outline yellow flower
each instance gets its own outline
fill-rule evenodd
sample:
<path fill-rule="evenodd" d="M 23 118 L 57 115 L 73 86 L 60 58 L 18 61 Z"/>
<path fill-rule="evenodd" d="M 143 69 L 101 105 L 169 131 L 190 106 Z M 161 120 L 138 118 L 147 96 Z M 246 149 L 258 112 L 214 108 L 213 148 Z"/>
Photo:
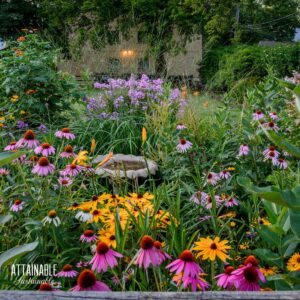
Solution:
<path fill-rule="evenodd" d="M 129 193 L 131 200 L 133 200 L 139 202 L 146 202 L 154 199 L 154 195 L 153 195 L 148 192 L 147 192 L 143 194 L 131 193 Z"/>
<path fill-rule="evenodd" d="M 103 219 L 104 225 L 104 226 L 106 229 L 115 230 L 115 226 L 117 221 L 116 219 L 116 215 L 112 213 L 109 212 L 104 215 L 104 221 Z M 128 218 L 128 214 L 125 209 L 119 209 L 119 219 L 121 227 L 124 230 L 127 223 Z"/>
<path fill-rule="evenodd" d="M 142 144 L 144 144 L 147 138 L 147 132 L 144 126 L 142 129 Z"/>
<path fill-rule="evenodd" d="M 232 211 L 233 212 L 229 212 L 218 217 L 221 219 L 226 218 L 235 218 L 236 216 L 236 212 Z"/>
<path fill-rule="evenodd" d="M 234 171 L 236 169 L 233 167 L 229 167 L 228 166 L 227 171 Z"/>
<path fill-rule="evenodd" d="M 296 271 L 300 271 L 300 255 L 299 253 L 295 253 L 295 255 L 294 253 L 288 261 L 287 264 L 287 269 L 291 272 Z"/>
<path fill-rule="evenodd" d="M 102 229 L 98 231 L 99 237 L 99 241 L 104 242 L 110 247 L 116 248 L 116 243 L 115 230 L 113 229 Z"/>
<path fill-rule="evenodd" d="M 90 152 L 92 155 L 94 152 L 96 147 L 96 143 L 95 139 L 92 139 L 91 143 L 91 147 Z"/>
<path fill-rule="evenodd" d="M 110 160 L 113 156 L 113 152 L 109 152 L 109 154 L 98 164 L 96 168 L 99 168 L 100 167 Z"/>
<path fill-rule="evenodd" d="M 235 227 L 236 226 L 236 222 L 232 221 L 229 223 L 230 227 Z"/>
<path fill-rule="evenodd" d="M 250 249 L 249 248 L 249 242 L 243 242 L 245 243 L 241 243 L 239 246 L 239 249 L 242 250 Z"/>
<path fill-rule="evenodd" d="M 267 226 L 272 224 L 266 219 L 264 218 L 259 218 L 259 221 L 258 221 L 260 225 L 264 225 Z"/>
<path fill-rule="evenodd" d="M 87 221 L 90 223 L 96 222 L 96 223 L 103 220 L 103 213 L 104 215 L 103 211 L 102 211 L 99 209 L 95 209 L 91 211 L 92 216 L 91 220 Z"/>
<path fill-rule="evenodd" d="M 220 237 L 215 237 L 214 241 L 209 237 L 205 238 L 200 238 L 200 242 L 195 242 L 196 247 L 195 247 L 191 250 L 199 251 L 199 252 L 196 257 L 202 256 L 203 261 L 204 260 L 209 259 L 213 262 L 216 258 L 216 256 L 220 258 L 221 260 L 225 262 L 226 260 L 231 258 L 226 254 L 228 250 L 232 248 L 228 245 L 227 246 L 228 241 L 226 240 L 220 241 Z"/>
<path fill-rule="evenodd" d="M 11 97 L 11 101 L 14 103 L 18 101 L 19 97 L 18 95 L 14 95 Z"/>
<path fill-rule="evenodd" d="M 21 110 L 20 113 L 22 115 L 26 114 L 27 113 L 23 110 Z"/>
<path fill-rule="evenodd" d="M 278 268 L 276 267 L 265 266 L 265 267 L 260 268 L 260 270 L 263 274 L 263 275 L 267 277 L 267 276 L 271 276 L 275 275 L 278 271 Z"/>
<path fill-rule="evenodd" d="M 83 166 L 87 165 L 85 163 L 87 159 L 87 157 L 88 151 L 84 150 L 85 151 L 80 151 L 73 161 L 72 164 L 77 164 Z"/>

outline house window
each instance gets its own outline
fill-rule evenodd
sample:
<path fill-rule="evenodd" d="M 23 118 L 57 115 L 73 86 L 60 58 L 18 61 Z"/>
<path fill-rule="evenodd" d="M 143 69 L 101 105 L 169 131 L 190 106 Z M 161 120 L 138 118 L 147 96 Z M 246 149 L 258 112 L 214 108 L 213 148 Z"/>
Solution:
<path fill-rule="evenodd" d="M 110 58 L 109 61 L 109 69 L 111 73 L 116 73 L 120 71 L 121 63 L 119 59 L 115 58 Z"/>
<path fill-rule="evenodd" d="M 149 59 L 147 58 L 141 58 L 143 59 L 139 59 L 138 62 L 138 72 L 141 73 L 145 73 L 149 72 Z"/>

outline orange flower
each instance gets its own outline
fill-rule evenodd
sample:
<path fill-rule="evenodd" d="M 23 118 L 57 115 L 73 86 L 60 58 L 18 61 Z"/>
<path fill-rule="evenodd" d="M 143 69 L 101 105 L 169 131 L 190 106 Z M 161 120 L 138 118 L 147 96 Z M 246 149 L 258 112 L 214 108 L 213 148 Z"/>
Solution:
<path fill-rule="evenodd" d="M 21 42 L 26 40 L 27 39 L 23 36 L 20 36 L 17 40 L 17 42 Z"/>
<path fill-rule="evenodd" d="M 16 56 L 23 56 L 24 54 L 24 52 L 20 50 L 16 50 L 15 52 Z"/>
<path fill-rule="evenodd" d="M 26 91 L 26 94 L 29 95 L 33 94 L 37 91 L 36 90 L 30 89 Z"/>

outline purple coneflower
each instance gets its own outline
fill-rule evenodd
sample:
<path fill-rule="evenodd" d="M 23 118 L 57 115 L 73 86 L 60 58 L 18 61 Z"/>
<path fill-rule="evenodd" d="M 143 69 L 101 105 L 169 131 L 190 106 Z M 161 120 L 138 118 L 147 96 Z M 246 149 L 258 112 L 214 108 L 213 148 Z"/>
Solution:
<path fill-rule="evenodd" d="M 201 200 L 201 205 L 207 209 L 211 209 L 212 207 L 212 200 L 211 196 L 207 194 L 208 195 Z M 214 198 L 215 198 L 216 206 L 217 207 L 218 207 L 222 204 L 223 200 L 222 199 L 219 195 L 215 195 Z"/>
<path fill-rule="evenodd" d="M 278 158 L 280 154 L 276 149 L 274 146 L 271 146 L 263 151 L 263 155 L 265 156 L 265 159 L 269 159 Z"/>
<path fill-rule="evenodd" d="M 228 207 L 238 206 L 239 204 L 237 200 L 233 197 L 231 197 L 225 200 L 225 206 Z"/>
<path fill-rule="evenodd" d="M 231 273 L 235 270 L 232 266 L 228 265 L 224 267 L 224 273 L 220 274 L 215 277 L 217 280 L 217 286 L 222 288 L 230 290 L 232 289 L 234 285 L 233 284 L 230 280 Z"/>
<path fill-rule="evenodd" d="M 264 118 L 264 113 L 263 115 L 262 111 L 258 110 L 251 116 L 253 116 L 253 120 L 262 120 L 260 119 Z"/>
<path fill-rule="evenodd" d="M 32 173 L 37 174 L 40 176 L 46 176 L 53 173 L 55 169 L 54 165 L 50 163 L 47 157 L 41 157 L 38 161 L 38 162 L 34 167 L 32 170 Z"/>
<path fill-rule="evenodd" d="M 215 186 L 219 180 L 219 176 L 218 174 L 213 172 L 209 172 L 206 179 L 207 183 L 212 185 Z"/>
<path fill-rule="evenodd" d="M 287 161 L 282 158 L 279 158 L 277 161 L 277 165 L 279 168 L 284 170 L 287 169 L 288 165 Z"/>
<path fill-rule="evenodd" d="M 15 141 L 13 141 L 8 144 L 10 145 L 7 145 L 4 149 L 4 151 L 12 151 L 17 149 L 17 145 L 16 147 L 17 142 Z"/>
<path fill-rule="evenodd" d="M 92 243 L 96 241 L 97 241 L 97 236 L 95 235 L 93 230 L 85 230 L 83 234 L 80 237 L 80 241 L 88 243 Z"/>
<path fill-rule="evenodd" d="M 64 151 L 60 154 L 60 158 L 61 157 L 65 158 L 76 157 L 76 155 L 73 151 L 73 147 L 70 145 L 68 145 L 64 147 Z"/>
<path fill-rule="evenodd" d="M 66 177 L 59 177 L 58 181 L 61 186 L 66 186 L 64 187 L 69 186 L 73 183 L 71 182 L 73 182 L 70 178 Z"/>
<path fill-rule="evenodd" d="M 39 146 L 35 148 L 35 151 L 34 149 L 35 154 L 40 154 L 47 157 L 47 156 L 51 155 L 55 153 L 55 148 L 51 145 L 48 143 L 44 143 Z"/>
<path fill-rule="evenodd" d="M 12 164 L 16 164 L 21 163 L 19 164 L 25 163 L 26 159 L 26 154 L 25 154 L 21 155 L 21 156 L 17 158 L 12 161 Z"/>
<path fill-rule="evenodd" d="M 81 268 L 86 267 L 89 265 L 89 262 L 87 262 L 79 261 L 76 265 L 77 268 Z"/>
<path fill-rule="evenodd" d="M 177 151 L 182 152 L 180 153 L 185 153 L 186 151 L 192 147 L 192 143 L 191 142 L 187 140 L 182 138 L 182 139 L 179 140 L 179 142 L 176 147 Z"/>
<path fill-rule="evenodd" d="M 24 201 L 17 199 L 11 207 L 10 210 L 14 212 L 17 212 L 23 210 L 25 203 Z"/>
<path fill-rule="evenodd" d="M 33 131 L 31 130 L 27 130 L 24 135 L 16 144 L 16 148 L 28 147 L 29 148 L 35 148 L 39 145 L 39 141 L 35 139 L 35 135 Z"/>
<path fill-rule="evenodd" d="M 123 255 L 109 248 L 107 244 L 103 242 L 99 242 L 96 247 L 96 252 L 94 256 L 90 262 L 91 265 L 92 263 L 92 270 L 96 270 L 100 273 L 101 271 L 106 272 L 108 268 L 108 267 L 113 268 L 118 264 L 117 261 L 116 257 L 120 258 L 124 256 Z"/>
<path fill-rule="evenodd" d="M 245 156 L 249 154 L 250 150 L 248 145 L 246 144 L 242 144 L 241 146 L 240 144 L 239 152 L 238 156 Z"/>
<path fill-rule="evenodd" d="M 272 121 L 271 122 L 265 123 L 262 125 L 268 130 L 272 130 L 276 132 L 280 131 L 279 130 L 279 126 L 278 128 L 277 124 Z"/>
<path fill-rule="evenodd" d="M 189 276 L 183 279 L 183 286 L 186 290 L 190 285 L 191 287 L 192 292 L 196 292 L 197 288 L 198 288 L 203 291 L 204 291 L 209 288 L 210 285 L 202 278 L 201 279 L 200 275 L 195 277 Z"/>
<path fill-rule="evenodd" d="M 104 283 L 100 281 L 97 281 L 96 277 L 93 271 L 86 269 L 79 274 L 77 281 L 77 285 L 71 289 L 69 290 L 72 291 L 76 292 L 83 291 L 111 291 L 111 289 Z"/>
<path fill-rule="evenodd" d="M 180 123 L 180 125 L 179 123 L 176 127 L 176 129 L 181 131 L 182 130 L 186 129 L 188 127 L 185 125 Z"/>
<path fill-rule="evenodd" d="M 60 138 L 64 138 L 72 140 L 75 139 L 75 135 L 72 133 L 71 133 L 69 128 L 64 128 L 61 130 L 56 132 L 55 135 L 56 137 Z"/>
<path fill-rule="evenodd" d="M 231 177 L 231 175 L 229 171 L 225 170 L 221 171 L 219 174 L 219 178 L 224 179 L 229 179 L 227 178 Z"/>
<path fill-rule="evenodd" d="M 259 279 L 262 283 L 266 282 L 265 278 L 263 274 L 260 270 L 258 266 L 258 262 L 256 258 L 253 256 L 248 256 L 244 263 L 244 266 L 243 266 L 232 272 L 229 281 L 233 283 L 236 289 L 240 291 L 258 291 L 260 290 L 260 286 L 258 283 Z"/>
<path fill-rule="evenodd" d="M 154 241 L 150 236 L 146 235 L 141 239 L 140 245 L 141 249 L 139 250 L 137 258 L 134 263 L 134 264 L 139 265 L 139 268 L 145 267 L 143 268 L 147 269 L 152 264 L 153 266 L 157 266 L 161 264 L 161 258 L 158 253 L 157 249 L 154 246 Z"/>
<path fill-rule="evenodd" d="M 195 203 L 196 204 L 201 204 L 202 202 L 202 201 L 206 200 L 206 199 L 208 195 L 207 193 L 200 191 L 195 192 L 192 196 L 191 195 L 190 201 Z"/>
<path fill-rule="evenodd" d="M 10 174 L 10 171 L 4 168 L 0 168 L 0 176 L 6 176 Z"/>
<path fill-rule="evenodd" d="M 60 171 L 60 174 L 63 176 L 72 176 L 74 177 L 78 175 L 79 173 L 79 172 L 84 168 L 80 166 L 75 164 L 70 164 L 66 166 L 64 170 Z"/>
<path fill-rule="evenodd" d="M 278 120 L 279 118 L 276 112 L 272 112 L 270 113 L 269 114 L 270 118 L 273 120 Z"/>
<path fill-rule="evenodd" d="M 58 277 L 67 277 L 72 278 L 77 276 L 78 272 L 75 270 L 73 270 L 72 265 L 68 264 L 67 264 L 61 269 L 63 270 L 59 272 L 55 275 Z"/>
<path fill-rule="evenodd" d="M 191 251 L 189 250 L 184 250 L 180 255 L 178 259 L 166 266 L 167 269 L 170 269 L 170 272 L 176 272 L 175 274 L 177 275 L 183 272 L 183 280 L 188 277 L 197 277 L 199 273 L 203 275 L 204 272 L 199 265 L 195 262 L 195 258 Z"/>
<path fill-rule="evenodd" d="M 160 241 L 156 241 L 154 242 L 154 246 L 157 250 L 157 252 L 159 259 L 160 263 L 158 264 L 162 264 L 166 259 L 171 259 L 170 255 L 164 251 L 162 249 L 162 243 Z"/>

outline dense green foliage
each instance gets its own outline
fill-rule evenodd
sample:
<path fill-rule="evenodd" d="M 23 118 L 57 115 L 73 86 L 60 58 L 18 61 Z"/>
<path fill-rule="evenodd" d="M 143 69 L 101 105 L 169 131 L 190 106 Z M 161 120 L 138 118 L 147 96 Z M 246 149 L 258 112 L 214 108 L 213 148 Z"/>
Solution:
<path fill-rule="evenodd" d="M 267 46 L 249 45 L 227 46 L 208 51 L 204 56 L 204 58 L 200 66 L 200 73 L 204 84 L 210 89 L 222 91 L 229 90 L 241 82 L 256 83 L 258 82 L 268 74 L 268 69 L 271 69 L 275 76 L 282 78 L 287 75 L 291 75 L 292 70 L 299 70 L 300 66 L 300 43 L 294 44 L 280 44 L 271 47 Z"/>
<path fill-rule="evenodd" d="M 47 42 L 41 40 L 37 34 L 30 34 L 21 37 L 16 41 L 11 43 L 9 47 L 0 53 L 1 62 L 0 67 L 0 84 L 1 88 L 0 93 L 1 98 L 0 102 L 2 115 L 10 115 L 11 119 L 15 117 L 25 119 L 31 119 L 31 123 L 35 119 L 36 121 L 46 118 L 59 117 L 58 113 L 68 108 L 72 100 L 79 99 L 80 95 L 76 80 L 69 74 L 58 71 L 58 58 L 59 52 L 55 49 Z"/>

